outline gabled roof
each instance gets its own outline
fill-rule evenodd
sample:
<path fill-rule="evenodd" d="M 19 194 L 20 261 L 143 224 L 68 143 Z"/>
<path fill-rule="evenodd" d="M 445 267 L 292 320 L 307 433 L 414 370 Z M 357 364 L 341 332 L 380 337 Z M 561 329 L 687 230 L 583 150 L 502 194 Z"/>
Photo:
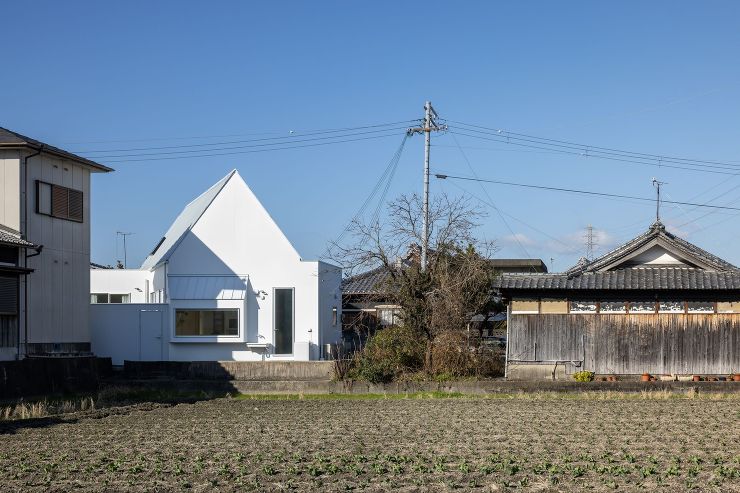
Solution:
<path fill-rule="evenodd" d="M 386 268 L 381 266 L 345 279 L 342 285 L 342 293 L 345 295 L 370 295 L 379 293 L 379 287 L 389 280 L 390 274 Z M 530 272 L 547 272 L 547 267 L 541 259 L 525 259 L 489 259 L 488 261 L 495 271 L 504 272 L 511 271 Z M 402 262 L 404 266 L 409 266 L 415 260 L 411 252 Z"/>
<path fill-rule="evenodd" d="M 733 290 L 740 289 L 740 270 L 730 263 L 667 231 L 662 223 L 656 222 L 643 234 L 590 262 L 582 258 L 578 263 L 563 274 L 504 274 L 494 281 L 495 287 L 505 290 Z M 656 252 L 648 263 L 644 261 L 651 252 Z M 661 258 L 668 258 L 671 263 L 661 263 Z"/>
<path fill-rule="evenodd" d="M 142 264 L 141 269 L 151 269 L 168 259 L 185 235 L 190 231 L 223 188 L 237 171 L 232 169 L 232 171 L 203 193 L 188 204 L 178 216 L 162 238 Z"/>
<path fill-rule="evenodd" d="M 618 268 L 627 263 L 638 255 L 645 252 L 651 248 L 658 246 L 682 259 L 690 266 L 707 270 L 723 271 L 728 270 L 738 270 L 735 266 L 697 246 L 666 231 L 665 227 L 661 222 L 656 222 L 643 234 L 590 262 L 580 262 L 567 272 L 572 275 L 584 272 L 601 272 Z"/>
<path fill-rule="evenodd" d="M 388 270 L 384 265 L 345 279 L 342 284 L 342 295 L 371 295 L 380 293 L 380 287 L 390 279 L 390 274 Z M 403 263 L 407 268 L 410 264 L 410 261 L 404 259 Z"/>
<path fill-rule="evenodd" d="M 56 147 L 28 137 L 13 131 L 0 127 L 0 148 L 17 148 L 24 147 L 42 151 L 59 157 L 71 160 L 77 163 L 89 167 L 94 171 L 109 172 L 114 169 L 101 164 Z"/>

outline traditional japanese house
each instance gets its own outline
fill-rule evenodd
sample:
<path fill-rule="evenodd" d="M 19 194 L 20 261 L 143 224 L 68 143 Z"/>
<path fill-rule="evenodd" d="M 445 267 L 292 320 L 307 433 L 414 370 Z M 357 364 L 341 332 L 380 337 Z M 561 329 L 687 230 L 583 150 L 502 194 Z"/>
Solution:
<path fill-rule="evenodd" d="M 378 267 L 345 279 L 342 285 L 342 336 L 346 346 L 361 346 L 370 335 L 374 334 L 377 329 L 398 323 L 401 318 L 401 308 L 388 298 L 384 288 L 390 280 L 390 274 L 386 268 Z M 497 273 L 523 272 L 528 273 L 547 273 L 547 267 L 541 259 L 519 258 L 521 259 L 489 259 L 490 264 Z M 477 331 L 484 335 L 493 336 L 493 328 L 500 326 L 500 312 L 483 315 L 476 315 L 471 319 Z M 418 261 L 419 252 L 412 246 L 406 256 L 397 262 L 396 268 L 403 269 Z"/>
<path fill-rule="evenodd" d="M 655 375 L 725 375 L 740 369 L 740 269 L 722 259 L 666 231 L 664 224 L 656 222 L 643 234 L 593 261 L 582 260 L 565 273 L 506 273 L 496 279 L 495 285 L 508 306 L 506 373 L 509 379 L 564 378 L 572 372 L 584 370 L 603 375 L 638 375 L 645 372 Z"/>

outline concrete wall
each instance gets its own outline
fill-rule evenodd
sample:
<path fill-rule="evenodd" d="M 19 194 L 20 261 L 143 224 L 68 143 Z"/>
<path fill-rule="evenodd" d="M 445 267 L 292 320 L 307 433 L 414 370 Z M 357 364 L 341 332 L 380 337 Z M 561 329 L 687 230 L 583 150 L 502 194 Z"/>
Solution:
<path fill-rule="evenodd" d="M 96 391 L 101 379 L 110 376 L 111 370 L 110 360 L 104 358 L 82 357 L 74 358 L 30 358 L 19 361 L 0 362 L 0 399 L 41 396 L 51 394 L 69 394 Z"/>
<path fill-rule="evenodd" d="M 129 378 L 148 378 L 165 376 L 178 379 L 206 380 L 273 381 L 330 381 L 333 377 L 333 363 L 313 361 L 309 362 L 302 361 L 264 362 L 235 362 L 231 361 L 183 362 L 174 361 L 166 362 L 152 362 L 126 361 L 124 367 L 125 375 Z"/>

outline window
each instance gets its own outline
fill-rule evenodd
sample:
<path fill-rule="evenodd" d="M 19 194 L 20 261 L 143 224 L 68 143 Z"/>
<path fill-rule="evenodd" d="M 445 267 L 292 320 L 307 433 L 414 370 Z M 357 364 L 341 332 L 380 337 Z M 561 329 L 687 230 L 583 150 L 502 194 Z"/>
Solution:
<path fill-rule="evenodd" d="M 18 307 L 18 296 L 19 280 L 17 276 L 13 275 L 0 275 L 0 314 L 9 315 L 16 315 Z"/>
<path fill-rule="evenodd" d="M 198 310 L 178 309 L 176 312 L 176 323 L 175 332 L 176 336 L 238 336 L 239 332 L 238 310 Z"/>
<path fill-rule="evenodd" d="M 597 305 L 596 302 L 588 301 L 570 301 L 570 313 L 596 313 L 597 309 Z"/>
<path fill-rule="evenodd" d="M 659 313 L 684 313 L 684 301 L 659 301 Z"/>
<path fill-rule="evenodd" d="M 714 302 L 698 301 L 691 301 L 687 303 L 688 307 L 688 313 L 714 313 Z"/>
<path fill-rule="evenodd" d="M 68 188 L 39 181 L 37 181 L 37 213 L 63 219 L 79 222 L 83 222 L 83 192 Z"/>
<path fill-rule="evenodd" d="M 609 301 L 605 302 L 600 302 L 600 313 L 604 314 L 608 314 L 627 313 L 627 308 L 626 303 L 622 301 Z"/>
<path fill-rule="evenodd" d="M 0 263 L 8 265 L 16 265 L 18 262 L 18 248 L 9 246 L 0 246 Z"/>
<path fill-rule="evenodd" d="M 381 326 L 390 326 L 396 324 L 396 316 L 397 310 L 390 308 L 383 308 L 378 310 L 378 318 Z"/>
<path fill-rule="evenodd" d="M 656 303 L 653 301 L 639 301 L 637 302 L 630 302 L 629 309 L 629 313 L 655 313 Z"/>
<path fill-rule="evenodd" d="M 294 311 L 293 297 L 294 293 L 292 288 L 276 288 L 274 291 L 274 340 L 275 354 L 293 354 L 293 342 L 294 322 L 293 309 Z"/>
<path fill-rule="evenodd" d="M 99 304 L 116 303 L 114 304 L 130 303 L 130 294 L 99 293 L 91 293 L 91 303 L 95 304 Z"/>
<path fill-rule="evenodd" d="M 333 307 L 332 310 L 332 326 L 336 326 L 337 324 L 337 314 L 338 312 L 337 307 Z"/>

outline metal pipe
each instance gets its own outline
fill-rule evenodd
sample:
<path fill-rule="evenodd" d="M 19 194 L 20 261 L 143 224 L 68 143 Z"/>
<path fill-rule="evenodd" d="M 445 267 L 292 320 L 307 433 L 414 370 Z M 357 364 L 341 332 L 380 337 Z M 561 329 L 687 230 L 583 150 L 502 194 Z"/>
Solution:
<path fill-rule="evenodd" d="M 22 235 L 27 240 L 28 218 L 28 160 L 33 157 L 40 155 L 44 147 L 42 144 L 37 151 L 24 157 L 24 163 L 23 167 L 24 177 L 24 206 Z M 24 276 L 24 283 L 24 357 L 28 356 L 28 276 Z M 28 268 L 28 258 L 27 254 L 24 258 L 24 267 Z M 38 247 L 36 255 L 40 254 L 42 247 Z M 20 359 L 20 345 L 19 350 L 18 359 Z"/>

